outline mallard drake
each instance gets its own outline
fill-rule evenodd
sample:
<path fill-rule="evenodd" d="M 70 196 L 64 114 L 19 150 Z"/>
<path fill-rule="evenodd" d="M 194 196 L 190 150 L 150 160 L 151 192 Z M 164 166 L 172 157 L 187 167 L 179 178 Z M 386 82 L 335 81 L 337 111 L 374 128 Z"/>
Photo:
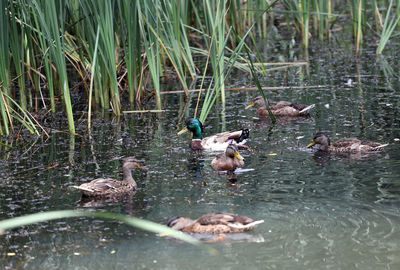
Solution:
<path fill-rule="evenodd" d="M 269 103 L 269 107 L 272 113 L 277 117 L 305 117 L 309 116 L 309 111 L 316 106 L 314 104 L 310 105 L 298 104 L 286 101 L 280 101 L 276 103 Z M 264 100 L 262 96 L 257 96 L 252 103 L 248 105 L 245 109 L 248 109 L 255 106 L 259 107 L 257 110 L 257 114 L 261 116 L 268 116 L 269 114 L 266 108 Z"/>
<path fill-rule="evenodd" d="M 93 197 L 115 197 L 121 195 L 127 194 L 136 190 L 137 184 L 133 178 L 130 171 L 137 168 L 147 170 L 141 167 L 137 160 L 133 157 L 128 157 L 123 160 L 123 167 L 122 165 L 123 173 L 123 180 L 121 181 L 116 180 L 107 178 L 108 179 L 101 178 L 95 179 L 88 183 L 81 184 L 80 186 L 72 186 L 81 191 L 84 196 Z"/>
<path fill-rule="evenodd" d="M 190 233 L 211 234 L 236 233 L 251 230 L 257 225 L 264 222 L 264 220 L 255 221 L 252 219 L 245 216 L 241 216 L 223 212 L 221 213 L 212 213 L 206 214 L 195 220 L 189 218 L 183 217 L 173 217 L 168 221 L 167 226 L 177 230 Z"/>
<path fill-rule="evenodd" d="M 326 133 L 321 131 L 316 133 L 311 143 L 306 147 L 309 148 L 315 145 L 319 145 L 319 150 L 329 152 L 351 153 L 358 152 L 365 152 L 382 151 L 384 147 L 389 144 L 383 144 L 375 142 L 366 141 L 362 141 L 356 138 L 344 138 L 337 141 L 331 144 L 330 139 Z"/>
<path fill-rule="evenodd" d="M 213 159 L 211 163 L 212 167 L 216 170 L 223 171 L 233 171 L 237 168 L 243 167 L 244 163 L 244 159 L 240 154 L 238 151 L 238 147 L 237 146 L 233 144 L 229 144 L 224 153 L 219 154 Z"/>
<path fill-rule="evenodd" d="M 185 128 L 181 130 L 178 134 L 179 135 L 186 133 L 187 131 L 191 131 L 192 135 L 192 139 L 190 144 L 190 148 L 194 150 L 205 150 L 220 151 L 224 151 L 230 143 L 242 145 L 246 142 L 246 140 L 249 136 L 249 129 L 243 129 L 239 131 L 219 133 L 208 137 L 203 138 L 203 133 L 204 131 L 202 123 L 198 119 L 192 118 L 185 121 Z"/>

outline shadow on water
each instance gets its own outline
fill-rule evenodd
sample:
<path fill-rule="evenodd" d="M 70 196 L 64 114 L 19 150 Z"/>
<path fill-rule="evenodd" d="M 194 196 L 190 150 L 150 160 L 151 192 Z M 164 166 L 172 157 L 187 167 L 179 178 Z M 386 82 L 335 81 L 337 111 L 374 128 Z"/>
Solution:
<path fill-rule="evenodd" d="M 54 221 L 28 226 L 7 232 L 0 239 L 0 264 L 3 269 L 73 269 L 77 268 L 120 269 L 143 268 L 159 269 L 218 268 L 241 269 L 245 268 L 274 269 L 400 269 L 400 144 L 400 116 L 399 81 L 390 75 L 399 73 L 395 56 L 377 60 L 366 50 L 358 64 L 347 52 L 347 48 L 326 49 L 321 48 L 310 53 L 308 66 L 303 68 L 291 68 L 287 71 L 274 71 L 261 79 L 266 86 L 295 85 L 316 85 L 325 87 L 272 90 L 266 93 L 271 101 L 288 100 L 306 104 L 316 104 L 309 119 L 278 122 L 275 126 L 257 116 L 254 110 L 243 110 L 258 93 L 249 91 L 228 92 L 226 111 L 220 115 L 218 103 L 206 122 L 206 135 L 246 127 L 251 130 L 249 145 L 253 151 L 242 151 L 245 161 L 243 171 L 234 175 L 220 175 L 209 166 L 215 153 L 195 153 L 188 149 L 189 136 L 176 136 L 177 120 L 191 116 L 195 104 L 186 105 L 180 95 L 163 96 L 169 110 L 161 114 L 127 114 L 118 121 L 112 121 L 110 114 L 93 119 L 91 137 L 87 136 L 84 121 L 75 137 L 54 132 L 50 139 L 27 143 L 2 152 L 0 163 L 0 214 L 2 219 L 42 211 L 79 208 L 80 194 L 69 187 L 100 177 L 121 178 L 120 161 L 123 157 L 134 156 L 150 170 L 146 174 L 132 172 L 139 188 L 133 197 L 117 202 L 91 202 L 90 208 L 132 215 L 165 224 L 171 216 L 197 217 L 209 212 L 226 211 L 266 220 L 248 235 L 264 241 L 250 241 L 247 237 L 213 243 L 221 253 L 212 257 L 195 247 L 173 241 L 114 222 L 84 218 Z M 390 144 L 382 155 L 367 157 L 346 157 L 311 151 L 305 148 L 317 130 L 329 130 L 333 141 L 345 137 L 355 137 Z M 231 79 L 232 87 L 249 86 L 251 82 L 248 77 L 234 74 Z M 59 119 L 48 124 L 61 131 L 64 122 Z"/>

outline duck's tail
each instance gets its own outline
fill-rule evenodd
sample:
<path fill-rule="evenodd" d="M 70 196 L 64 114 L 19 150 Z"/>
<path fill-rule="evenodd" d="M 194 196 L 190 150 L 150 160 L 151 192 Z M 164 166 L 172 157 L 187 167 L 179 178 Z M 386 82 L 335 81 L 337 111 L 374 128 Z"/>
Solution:
<path fill-rule="evenodd" d="M 384 147 L 388 146 L 390 144 L 384 144 L 374 147 L 374 151 L 379 151 Z"/>
<path fill-rule="evenodd" d="M 234 224 L 228 223 L 228 227 L 229 226 L 236 229 L 247 229 L 255 227 L 255 226 L 264 222 L 264 220 L 260 220 L 256 221 L 249 223 L 245 225 Z"/>
<path fill-rule="evenodd" d="M 79 186 L 70 186 L 73 188 L 77 189 L 81 191 L 84 191 L 92 193 L 94 191 L 91 189 Z"/>
<path fill-rule="evenodd" d="M 248 138 L 249 138 L 249 134 L 250 130 L 248 129 L 242 129 L 241 135 L 237 138 L 235 138 L 233 139 L 237 142 L 236 143 L 240 144 L 244 144 L 246 143 Z"/>
<path fill-rule="evenodd" d="M 299 112 L 299 113 L 303 115 L 308 114 L 311 109 L 315 107 L 315 104 L 311 104 L 313 105 L 308 106 Z"/>

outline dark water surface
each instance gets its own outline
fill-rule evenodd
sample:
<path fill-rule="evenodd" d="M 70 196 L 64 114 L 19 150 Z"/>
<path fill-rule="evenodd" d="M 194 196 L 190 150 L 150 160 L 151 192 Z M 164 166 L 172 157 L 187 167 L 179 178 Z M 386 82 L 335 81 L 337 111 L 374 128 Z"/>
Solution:
<path fill-rule="evenodd" d="M 251 138 L 248 144 L 255 152 L 241 152 L 245 159 L 244 171 L 237 175 L 237 182 L 233 184 L 213 171 L 210 164 L 214 154 L 195 154 L 188 149 L 189 135 L 176 136 L 176 127 L 183 98 L 178 95 L 165 96 L 166 112 L 162 114 L 128 115 L 117 121 L 99 116 L 93 125 L 93 141 L 89 141 L 84 133 L 85 119 L 78 121 L 79 136 L 72 138 L 62 133 L 53 134 L 51 138 L 10 152 L 7 162 L 3 154 L 0 163 L 0 219 L 48 210 L 79 209 L 80 194 L 68 187 L 99 177 L 121 178 L 119 158 L 133 155 L 149 168 L 148 172 L 135 171 L 134 176 L 140 188 L 133 199 L 96 208 L 131 215 L 165 224 L 170 217 L 180 215 L 194 218 L 213 211 L 228 211 L 266 221 L 248 234 L 211 245 L 220 251 L 218 256 L 211 256 L 199 248 L 167 239 L 115 222 L 84 218 L 53 221 L 12 230 L 0 237 L 0 269 L 257 269 L 400 269 L 400 135 L 400 118 L 399 63 L 394 52 L 385 59 L 377 59 L 366 49 L 358 63 L 352 56 L 353 52 L 343 49 L 320 49 L 311 53 L 308 67 L 273 72 L 261 80 L 265 86 L 283 86 L 288 85 L 323 86 L 305 89 L 280 89 L 265 93 L 272 101 L 287 100 L 316 105 L 312 112 L 312 118 L 298 121 L 283 121 L 274 126 L 258 118 L 253 110 L 244 111 L 244 107 L 257 95 L 256 91 L 228 92 L 225 113 L 217 104 L 206 124 L 206 135 L 246 127 L 251 128 Z M 344 137 L 356 137 L 390 144 L 383 154 L 360 158 L 321 155 L 305 148 L 317 130 L 329 130 L 332 141 Z M 230 86 L 247 86 L 252 84 L 249 78 L 233 74 Z M 192 115 L 192 108 L 185 116 Z"/>

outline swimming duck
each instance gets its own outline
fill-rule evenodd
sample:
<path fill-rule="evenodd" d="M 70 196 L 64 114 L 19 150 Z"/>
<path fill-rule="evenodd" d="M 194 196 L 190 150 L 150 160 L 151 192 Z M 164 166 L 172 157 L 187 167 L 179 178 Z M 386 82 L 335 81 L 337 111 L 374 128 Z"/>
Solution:
<path fill-rule="evenodd" d="M 382 151 L 382 148 L 389 144 L 383 144 L 375 142 L 366 141 L 362 141 L 356 138 L 344 138 L 337 141 L 331 144 L 329 138 L 326 133 L 320 131 L 316 133 L 311 143 L 306 147 L 309 148 L 315 145 L 319 145 L 319 150 L 329 152 L 351 153 L 352 152 L 363 152 Z"/>
<path fill-rule="evenodd" d="M 309 111 L 316 106 L 314 104 L 310 105 L 298 104 L 286 101 L 280 101 L 276 103 L 269 103 L 269 107 L 272 113 L 277 117 L 305 117 L 309 116 Z M 257 114 L 261 116 L 268 116 L 269 114 L 266 108 L 264 100 L 262 96 L 257 96 L 252 103 L 248 105 L 245 109 L 248 109 L 255 106 L 259 107 L 257 110 Z"/>
<path fill-rule="evenodd" d="M 137 187 L 137 183 L 135 182 L 130 171 L 137 168 L 147 170 L 141 167 L 137 160 L 133 157 L 128 157 L 123 160 L 123 167 L 122 165 L 123 173 L 123 180 L 121 181 L 116 180 L 108 178 L 107 179 L 101 178 L 95 179 L 88 183 L 81 184 L 80 186 L 72 186 L 81 191 L 84 196 L 93 197 L 114 197 L 130 193 L 135 191 Z"/>
<path fill-rule="evenodd" d="M 229 144 L 224 153 L 219 154 L 213 159 L 211 163 L 212 167 L 216 170 L 223 171 L 233 171 L 237 168 L 243 167 L 244 163 L 244 159 L 240 154 L 238 151 L 238 147 L 237 146 L 233 144 Z"/>
<path fill-rule="evenodd" d="M 252 219 L 245 216 L 241 216 L 228 213 L 212 213 L 206 214 L 195 220 L 189 218 L 183 217 L 173 217 L 168 221 L 167 226 L 177 230 L 190 233 L 211 234 L 236 233 L 251 230 L 257 225 L 264 222 L 264 220 L 255 221 Z"/>
<path fill-rule="evenodd" d="M 186 127 L 179 132 L 178 131 L 178 135 L 183 134 L 190 130 L 192 134 L 192 139 L 190 144 L 190 148 L 194 150 L 205 150 L 220 151 L 224 151 L 230 143 L 242 145 L 246 142 L 246 140 L 249 136 L 249 129 L 244 129 L 239 131 L 219 133 L 205 138 L 203 138 L 203 133 L 204 131 L 202 123 L 196 118 L 191 118 L 186 121 L 185 124 Z"/>

